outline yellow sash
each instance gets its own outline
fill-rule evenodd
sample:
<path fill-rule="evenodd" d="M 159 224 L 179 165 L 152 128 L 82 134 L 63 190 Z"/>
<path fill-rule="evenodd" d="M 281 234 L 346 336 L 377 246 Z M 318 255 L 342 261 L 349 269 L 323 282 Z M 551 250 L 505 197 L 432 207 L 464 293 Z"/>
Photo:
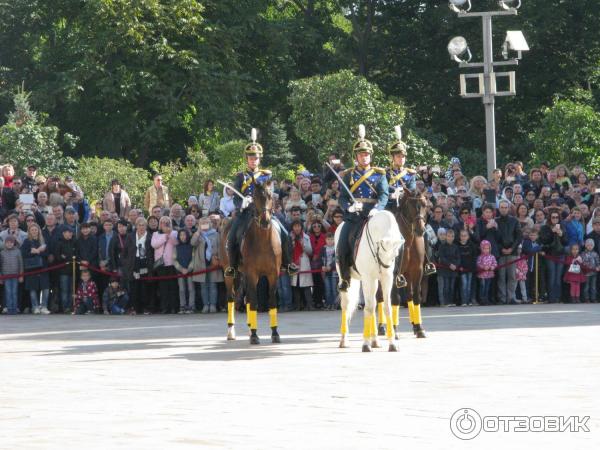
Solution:
<path fill-rule="evenodd" d="M 407 174 L 408 173 L 404 170 L 402 171 L 401 171 L 397 174 L 393 176 L 390 179 L 390 183 L 388 184 L 393 184 L 402 179 L 403 176 Z"/>
<path fill-rule="evenodd" d="M 354 193 L 357 188 L 374 173 L 374 169 L 369 169 L 361 178 L 351 185 L 350 189 L 351 193 Z"/>
<path fill-rule="evenodd" d="M 252 184 L 256 177 L 258 177 L 262 175 L 262 173 L 263 172 L 259 171 L 253 176 L 255 177 L 249 177 L 243 184 L 241 188 L 241 193 L 245 193 L 243 192 Z"/>

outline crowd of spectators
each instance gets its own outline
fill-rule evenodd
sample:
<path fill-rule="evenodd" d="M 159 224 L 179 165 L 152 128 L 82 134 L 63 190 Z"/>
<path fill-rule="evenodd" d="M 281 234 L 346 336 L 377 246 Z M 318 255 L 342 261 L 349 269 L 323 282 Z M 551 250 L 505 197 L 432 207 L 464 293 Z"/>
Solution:
<path fill-rule="evenodd" d="M 226 302 L 219 231 L 222 220 L 234 214 L 233 191 L 217 189 L 210 179 L 189 196 L 185 204 L 175 203 L 160 174 L 155 175 L 144 197 L 143 205 L 134 205 L 120 180 L 107 180 L 107 192 L 101 200 L 88 199 L 76 180 L 38 173 L 36 166 L 28 166 L 23 174 L 16 174 L 12 164 L 0 165 L 0 260 L 2 313 L 23 313 L 136 314 L 214 312 L 223 310 Z M 600 267 L 600 180 L 579 167 L 541 165 L 526 172 L 521 162 L 514 162 L 494 171 L 490 180 L 480 175 L 467 179 L 456 157 L 448 168 L 419 166 L 417 187 L 428 199 L 428 235 L 437 272 L 424 283 L 427 304 L 444 306 L 529 303 L 533 300 L 553 302 L 597 302 Z M 318 174 L 299 172 L 294 180 L 275 180 L 274 213 L 290 232 L 293 261 L 302 271 L 293 278 L 282 272 L 278 282 L 279 307 L 282 311 L 338 308 L 337 278 L 333 234 L 344 218 L 338 203 L 341 186 L 328 167 Z M 328 160 L 338 172 L 345 168 L 334 154 Z M 259 294 L 266 304 L 266 287 L 260 283 Z"/>

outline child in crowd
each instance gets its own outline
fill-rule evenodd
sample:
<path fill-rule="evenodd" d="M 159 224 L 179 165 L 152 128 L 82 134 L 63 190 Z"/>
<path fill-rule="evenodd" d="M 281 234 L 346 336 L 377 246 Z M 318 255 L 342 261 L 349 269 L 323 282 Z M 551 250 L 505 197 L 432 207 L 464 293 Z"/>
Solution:
<path fill-rule="evenodd" d="M 129 297 L 126 290 L 120 286 L 119 278 L 115 277 L 111 277 L 108 288 L 104 292 L 102 298 L 103 310 L 105 315 L 111 314 L 116 315 L 125 314 L 129 301 Z M 131 314 L 135 314 L 135 309 L 133 309 Z"/>
<path fill-rule="evenodd" d="M 518 253 L 519 258 L 516 262 L 516 274 L 517 285 L 516 287 L 517 291 L 520 291 L 521 297 L 520 302 L 525 303 L 529 303 L 527 292 L 527 285 L 528 267 L 528 263 L 527 259 L 521 259 L 522 253 L 522 244 L 518 246 Z M 516 299 L 517 303 L 520 301 Z"/>
<path fill-rule="evenodd" d="M 597 300 L 597 294 L 596 285 L 598 276 L 598 272 L 600 272 L 600 255 L 594 250 L 595 244 L 594 239 L 588 238 L 585 242 L 585 249 L 581 256 L 586 279 L 584 284 L 583 297 L 585 304 L 590 302 L 595 303 Z"/>
<path fill-rule="evenodd" d="M 438 285 L 439 301 L 441 306 L 454 306 L 454 292 L 458 270 L 460 264 L 461 258 L 460 252 L 458 246 L 454 243 L 455 233 L 453 229 L 446 230 L 446 240 L 440 246 L 438 253 L 438 261 L 440 265 L 438 269 Z"/>
<path fill-rule="evenodd" d="M 9 235 L 4 238 L 4 247 L 0 252 L 0 266 L 2 275 L 17 275 L 23 272 L 23 261 L 21 252 L 17 247 L 17 240 L 13 235 Z M 4 284 L 6 312 L 11 315 L 19 313 L 18 306 L 18 284 L 23 282 L 23 276 L 11 278 L 0 280 L 0 284 Z"/>
<path fill-rule="evenodd" d="M 465 229 L 460 229 L 459 240 L 458 246 L 460 255 L 460 270 L 461 268 L 460 280 L 461 284 L 460 289 L 462 306 L 470 306 L 473 302 L 472 297 L 472 292 L 473 274 L 476 270 L 477 253 L 477 249 L 470 237 L 469 231 Z"/>
<path fill-rule="evenodd" d="M 491 243 L 487 240 L 483 240 L 480 244 L 481 253 L 477 259 L 477 271 L 478 269 L 477 277 L 480 281 L 480 302 L 482 305 L 486 305 L 490 304 L 490 289 L 492 281 L 495 276 L 495 270 L 497 266 L 497 261 L 495 257 L 491 252 Z"/>
<path fill-rule="evenodd" d="M 337 308 L 338 300 L 338 294 L 337 287 L 339 280 L 338 274 L 336 268 L 336 254 L 333 233 L 330 232 L 326 234 L 326 245 L 321 250 L 320 255 L 322 262 L 322 270 L 324 278 L 325 292 L 325 309 L 330 311 Z"/>
<path fill-rule="evenodd" d="M 75 296 L 75 301 L 73 314 L 95 314 L 93 313 L 100 308 L 99 299 L 97 287 L 94 281 L 91 280 L 91 273 L 87 270 L 81 270 L 80 282 L 77 288 Z"/>
<path fill-rule="evenodd" d="M 174 265 L 178 273 L 184 275 L 193 272 L 193 260 L 192 253 L 193 249 L 190 240 L 190 232 L 186 229 L 180 229 L 177 234 L 178 242 L 174 249 L 174 253 L 173 257 Z M 190 275 L 190 277 L 180 278 L 177 279 L 179 288 L 179 297 L 180 303 L 179 314 L 189 314 L 194 312 L 195 302 L 195 289 L 193 279 Z"/>
<path fill-rule="evenodd" d="M 580 303 L 580 298 L 581 284 L 586 281 L 586 277 L 583 272 L 582 263 L 582 258 L 579 253 L 580 249 L 578 244 L 572 244 L 570 247 L 570 252 L 565 259 L 565 265 L 568 267 L 563 279 L 566 283 L 570 285 L 570 299 L 572 303 Z"/>

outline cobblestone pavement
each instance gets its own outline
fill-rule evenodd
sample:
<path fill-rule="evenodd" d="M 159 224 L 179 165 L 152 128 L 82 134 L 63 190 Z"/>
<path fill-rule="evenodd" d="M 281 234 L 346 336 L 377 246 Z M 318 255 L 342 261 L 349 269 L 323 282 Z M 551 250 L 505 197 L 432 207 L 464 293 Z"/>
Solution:
<path fill-rule="evenodd" d="M 540 305 L 458 308 L 425 308 L 423 312 L 428 338 L 416 340 L 410 333 L 404 309 L 399 353 L 387 353 L 386 345 L 370 354 L 360 352 L 362 321 L 361 312 L 352 323 L 351 349 L 338 349 L 339 312 L 281 313 L 280 318 L 281 345 L 270 344 L 267 315 L 259 314 L 261 345 L 250 347 L 239 315 L 238 341 L 225 341 L 225 315 L 107 317 L 103 316 L 0 316 L 0 449 L 147 449 L 194 448 L 270 449 L 414 449 L 547 448 L 600 448 L 600 305 L 578 305 Z M 492 432 L 491 416 L 590 416 L 587 432 Z M 451 433 L 450 416 L 460 408 L 471 408 L 486 420 L 485 430 L 472 440 L 460 440 Z"/>

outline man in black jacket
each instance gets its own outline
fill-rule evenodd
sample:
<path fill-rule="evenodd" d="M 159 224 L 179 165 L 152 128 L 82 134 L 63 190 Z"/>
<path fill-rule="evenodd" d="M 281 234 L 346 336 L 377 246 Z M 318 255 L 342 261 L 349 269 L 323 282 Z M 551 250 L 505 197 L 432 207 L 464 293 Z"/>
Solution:
<path fill-rule="evenodd" d="M 85 265 L 90 265 L 97 268 L 99 259 L 98 254 L 98 244 L 96 236 L 92 235 L 90 225 L 88 222 L 81 225 L 81 231 L 80 236 L 76 243 L 77 260 Z"/>
<path fill-rule="evenodd" d="M 522 241 L 522 236 L 520 224 L 516 218 L 509 215 L 510 203 L 503 199 L 499 204 L 499 209 L 500 215 L 496 221 L 498 225 L 498 230 L 497 234 L 498 240 L 500 257 L 498 262 L 500 266 L 507 264 L 507 266 L 499 269 L 497 273 L 498 295 L 498 301 L 505 304 L 507 303 L 516 304 L 516 297 L 515 293 L 516 287 L 516 264 L 513 262 L 518 258 L 517 253 L 518 246 Z"/>

